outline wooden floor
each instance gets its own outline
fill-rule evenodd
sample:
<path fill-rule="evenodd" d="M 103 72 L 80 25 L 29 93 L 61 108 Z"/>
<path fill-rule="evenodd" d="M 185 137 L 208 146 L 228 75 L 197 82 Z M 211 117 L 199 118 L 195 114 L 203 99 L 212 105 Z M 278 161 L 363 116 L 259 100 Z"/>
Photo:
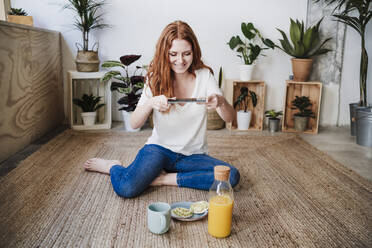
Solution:
<path fill-rule="evenodd" d="M 231 236 L 225 239 L 215 239 L 207 234 L 207 219 L 190 223 L 172 221 L 170 231 L 163 235 L 156 235 L 149 232 L 146 226 L 146 208 L 149 203 L 157 201 L 169 202 L 207 200 L 208 196 L 207 192 L 184 188 L 170 187 L 150 188 L 137 198 L 131 199 L 124 199 L 117 196 L 112 189 L 109 176 L 85 171 L 80 167 L 86 159 L 92 157 L 103 157 L 109 159 L 118 159 L 129 165 L 151 132 L 127 133 L 113 131 L 94 133 L 75 132 L 67 130 L 43 146 L 26 159 L 16 168 L 0 179 L 0 247 L 207 247 L 372 247 L 372 187 L 371 183 L 335 161 L 324 153 L 319 151 L 295 135 L 279 133 L 273 136 L 262 132 L 234 133 L 208 132 L 211 155 L 235 165 L 241 171 L 241 180 L 235 191 L 235 201 L 232 232 Z"/>

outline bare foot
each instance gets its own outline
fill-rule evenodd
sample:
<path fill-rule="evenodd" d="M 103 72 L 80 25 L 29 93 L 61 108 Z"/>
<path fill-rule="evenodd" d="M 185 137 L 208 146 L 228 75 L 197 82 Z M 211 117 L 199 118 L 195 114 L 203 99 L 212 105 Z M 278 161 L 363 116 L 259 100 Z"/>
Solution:
<path fill-rule="evenodd" d="M 162 170 L 158 177 L 154 179 L 154 181 L 149 185 L 152 186 L 162 186 L 163 184 L 163 179 L 164 177 L 167 173 L 163 170 Z"/>
<path fill-rule="evenodd" d="M 177 186 L 177 181 L 176 176 L 177 178 L 177 173 L 167 173 L 163 170 L 160 175 L 156 178 L 154 180 L 150 185 L 151 186 L 161 186 L 166 185 Z"/>
<path fill-rule="evenodd" d="M 91 158 L 86 161 L 83 166 L 86 170 L 90 171 L 94 171 L 107 174 L 110 174 L 110 170 L 113 165 L 121 165 L 121 162 L 118 160 L 109 160 L 98 158 Z"/>

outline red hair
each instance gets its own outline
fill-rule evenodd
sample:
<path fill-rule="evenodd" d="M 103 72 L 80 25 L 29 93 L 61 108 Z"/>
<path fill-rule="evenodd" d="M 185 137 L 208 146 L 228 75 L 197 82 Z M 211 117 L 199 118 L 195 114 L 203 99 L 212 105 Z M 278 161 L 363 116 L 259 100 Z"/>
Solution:
<path fill-rule="evenodd" d="M 154 57 L 150 64 L 147 76 L 147 81 L 150 87 L 153 96 L 164 95 L 169 98 L 174 96 L 173 82 L 174 74 L 171 68 L 169 58 L 169 51 L 172 45 L 173 40 L 180 39 L 188 41 L 192 47 L 193 60 L 188 70 L 191 73 L 195 75 L 195 70 L 203 68 L 208 68 L 213 73 L 212 69 L 204 64 L 201 59 L 201 50 L 196 37 L 192 29 L 187 23 L 180 21 L 175 21 L 166 26 L 158 40 Z"/>

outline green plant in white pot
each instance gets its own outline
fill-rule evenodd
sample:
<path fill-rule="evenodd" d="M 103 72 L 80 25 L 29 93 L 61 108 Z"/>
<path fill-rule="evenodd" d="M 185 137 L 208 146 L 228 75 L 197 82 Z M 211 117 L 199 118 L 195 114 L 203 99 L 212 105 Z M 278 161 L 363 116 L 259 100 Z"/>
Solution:
<path fill-rule="evenodd" d="M 283 114 L 283 112 L 281 111 L 276 111 L 273 109 L 265 111 L 265 116 L 268 117 L 269 122 L 268 125 L 270 133 L 271 132 L 275 132 L 279 131 L 279 126 L 280 120 L 279 116 L 282 116 Z"/>
<path fill-rule="evenodd" d="M 83 120 L 83 124 L 86 125 L 93 125 L 95 124 L 96 116 L 96 111 L 105 105 L 105 104 L 101 103 L 100 105 L 99 101 L 100 102 L 102 97 L 98 96 L 94 96 L 93 94 L 88 95 L 84 93 L 81 99 L 77 98 L 73 98 L 73 103 L 81 108 L 82 110 L 81 116 Z"/>
<path fill-rule="evenodd" d="M 309 97 L 305 96 L 295 96 L 295 98 L 292 102 L 292 109 L 296 109 L 300 110 L 298 112 L 294 114 L 294 126 L 295 130 L 300 131 L 302 131 L 301 132 L 306 130 L 308 125 L 308 121 L 309 117 L 314 118 L 315 116 L 313 112 L 310 107 L 312 106 L 312 104 Z"/>
<path fill-rule="evenodd" d="M 97 29 L 102 29 L 107 28 L 110 26 L 103 23 L 103 19 L 100 11 L 104 5 L 104 0 L 67 0 L 68 3 L 62 8 L 72 10 L 77 16 L 74 25 L 77 30 L 81 31 L 82 35 L 83 44 L 76 43 L 77 50 L 78 50 L 76 58 L 76 65 L 77 71 L 82 72 L 95 72 L 99 70 L 98 46 L 98 42 L 94 44 L 91 50 L 89 48 L 89 36 L 90 32 Z"/>
<path fill-rule="evenodd" d="M 143 72 L 141 71 L 146 70 L 146 66 L 138 66 L 131 77 L 129 71 L 129 66 L 136 61 L 142 56 L 140 55 L 125 55 L 120 57 L 120 61 L 105 61 L 102 65 L 103 68 L 116 68 L 106 72 L 101 80 L 102 82 L 112 80 L 111 87 L 111 91 L 117 91 L 121 96 L 117 102 L 123 106 L 118 109 L 122 112 L 124 124 L 126 131 L 130 132 L 139 131 L 140 128 L 136 129 L 132 129 L 130 125 L 130 117 L 132 113 L 135 109 L 140 98 L 141 94 L 143 90 L 145 79 L 142 75 L 137 75 L 138 71 Z"/>
<path fill-rule="evenodd" d="M 320 41 L 320 34 L 319 27 L 322 20 L 323 19 L 319 20 L 317 24 L 306 29 L 303 21 L 295 20 L 290 19 L 290 35 L 291 43 L 287 37 L 284 31 L 277 29 L 282 35 L 283 39 L 279 39 L 281 46 L 275 45 L 278 48 L 294 58 L 291 59 L 292 63 L 292 68 L 294 77 L 294 81 L 306 82 L 310 75 L 313 61 L 312 57 L 326 53 L 332 50 L 322 47 L 332 38 L 328 38 L 321 42 Z"/>
<path fill-rule="evenodd" d="M 244 21 L 241 25 L 241 30 L 245 38 L 246 39 L 242 40 L 239 35 L 233 36 L 227 44 L 228 44 L 231 49 L 237 52 L 239 57 L 243 60 L 244 64 L 240 66 L 240 79 L 244 81 L 251 80 L 251 76 L 253 68 L 254 63 L 260 54 L 261 56 L 263 50 L 270 49 L 274 49 L 275 47 L 274 43 L 270 39 L 263 38 L 259 30 L 254 27 L 253 23 L 244 23 Z"/>
<path fill-rule="evenodd" d="M 240 90 L 240 94 L 237 98 L 237 99 L 234 103 L 234 108 L 235 108 L 239 105 L 243 105 L 243 110 L 239 110 L 237 113 L 237 121 L 238 129 L 241 130 L 248 130 L 250 125 L 252 114 L 252 113 L 248 108 L 248 103 L 249 99 L 251 99 L 253 107 L 256 107 L 257 103 L 257 96 L 255 92 L 250 90 L 246 87 L 241 87 Z"/>

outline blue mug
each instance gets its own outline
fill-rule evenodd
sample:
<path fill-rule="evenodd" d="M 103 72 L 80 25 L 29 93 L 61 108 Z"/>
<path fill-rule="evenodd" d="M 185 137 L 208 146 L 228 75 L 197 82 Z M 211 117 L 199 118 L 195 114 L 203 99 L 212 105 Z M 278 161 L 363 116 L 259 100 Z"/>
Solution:
<path fill-rule="evenodd" d="M 170 205 L 164 202 L 157 202 L 149 205 L 147 209 L 147 213 L 148 227 L 151 232 L 157 234 L 161 234 L 165 233 L 169 230 L 171 217 L 170 212 L 171 208 Z"/>

